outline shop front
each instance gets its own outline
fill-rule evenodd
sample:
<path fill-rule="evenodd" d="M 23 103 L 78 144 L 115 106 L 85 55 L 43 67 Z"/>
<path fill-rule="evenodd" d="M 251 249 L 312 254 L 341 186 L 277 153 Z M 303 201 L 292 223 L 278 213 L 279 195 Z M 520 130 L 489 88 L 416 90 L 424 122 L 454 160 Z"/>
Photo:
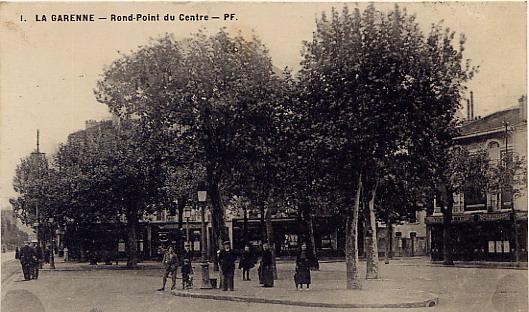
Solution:
<path fill-rule="evenodd" d="M 500 212 L 479 212 L 454 215 L 449 237 L 450 237 L 452 249 L 452 257 L 454 261 L 515 261 L 515 231 L 512 219 L 512 212 L 508 211 Z M 442 216 L 431 216 L 426 218 L 426 224 L 430 227 L 431 239 L 431 254 L 432 260 L 437 261 L 443 260 L 443 227 Z M 527 261 L 527 212 L 522 211 L 518 211 L 516 215 L 518 227 L 518 241 L 520 248 L 519 252 L 520 260 Z"/>

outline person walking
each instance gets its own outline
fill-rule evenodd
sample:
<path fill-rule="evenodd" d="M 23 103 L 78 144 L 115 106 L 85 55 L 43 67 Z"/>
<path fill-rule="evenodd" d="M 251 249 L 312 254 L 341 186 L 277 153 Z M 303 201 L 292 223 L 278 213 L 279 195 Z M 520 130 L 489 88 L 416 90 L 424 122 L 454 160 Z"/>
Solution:
<path fill-rule="evenodd" d="M 43 267 L 43 252 L 41 247 L 40 244 L 33 242 L 32 245 L 32 247 L 35 251 L 37 257 L 37 261 L 38 267 L 39 269 Z M 37 274 L 38 276 L 38 273 Z"/>
<path fill-rule="evenodd" d="M 255 263 L 254 258 L 252 254 L 249 246 L 245 246 L 244 250 L 241 256 L 241 258 L 239 264 L 239 269 L 242 269 L 243 282 L 245 280 L 250 280 L 249 273 L 250 273 L 250 269 L 254 267 Z"/>
<path fill-rule="evenodd" d="M 171 290 L 175 289 L 176 283 L 177 271 L 179 260 L 177 255 L 174 251 L 173 247 L 171 246 L 170 246 L 164 256 L 162 262 L 163 263 L 165 267 L 165 271 L 163 277 L 163 283 L 162 288 L 158 289 L 158 291 L 164 291 L 165 289 L 166 282 L 169 275 L 170 273 L 171 275 L 172 281 L 172 285 Z"/>
<path fill-rule="evenodd" d="M 37 245 L 35 248 L 35 243 L 32 243 L 31 246 L 32 253 L 31 268 L 31 278 L 34 279 L 38 279 L 39 275 L 39 270 L 42 263 L 41 264 L 42 255 L 40 247 Z"/>
<path fill-rule="evenodd" d="M 29 242 L 25 242 L 25 244 L 20 250 L 19 254 L 19 258 L 21 265 L 25 281 L 26 280 L 30 280 L 32 275 L 33 267 L 32 269 L 34 252 L 29 244 Z"/>
<path fill-rule="evenodd" d="M 261 281 L 263 285 L 263 287 L 273 287 L 274 285 L 273 268 L 273 260 L 272 253 L 267 243 L 266 243 L 264 244 L 263 245 L 263 250 L 262 254 L 260 267 L 261 271 Z"/>
<path fill-rule="evenodd" d="M 232 291 L 234 290 L 234 276 L 236 256 L 234 252 L 231 249 L 230 242 L 225 240 L 224 244 L 224 250 L 220 251 L 218 260 L 222 275 L 222 290 L 225 291 L 229 290 Z"/>
<path fill-rule="evenodd" d="M 299 285 L 302 290 L 303 288 L 303 284 L 307 284 L 307 290 L 310 286 L 311 281 L 310 268 L 310 261 L 307 256 L 306 249 L 306 245 L 302 245 L 301 250 L 297 257 L 294 278 L 297 290 Z"/>
<path fill-rule="evenodd" d="M 16 247 L 15 252 L 15 259 L 20 259 L 19 252 L 20 252 L 18 247 Z"/>

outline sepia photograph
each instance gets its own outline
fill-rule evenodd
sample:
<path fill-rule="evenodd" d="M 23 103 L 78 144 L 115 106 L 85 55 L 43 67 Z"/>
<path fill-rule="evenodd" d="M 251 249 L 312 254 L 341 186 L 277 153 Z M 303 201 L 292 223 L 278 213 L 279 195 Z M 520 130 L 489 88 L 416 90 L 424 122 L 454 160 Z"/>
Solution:
<path fill-rule="evenodd" d="M 105 312 L 359 311 L 528 312 L 527 85 L 527 2 L 518 1 L 364 2 L 150 1 L 64 2 L 0 1 L 0 114 L 1 312 Z"/>

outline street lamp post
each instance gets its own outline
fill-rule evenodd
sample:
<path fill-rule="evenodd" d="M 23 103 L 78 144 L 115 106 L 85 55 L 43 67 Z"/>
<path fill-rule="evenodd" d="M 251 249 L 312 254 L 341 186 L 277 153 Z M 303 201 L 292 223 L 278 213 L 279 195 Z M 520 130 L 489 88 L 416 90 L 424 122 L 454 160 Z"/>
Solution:
<path fill-rule="evenodd" d="M 198 187 L 197 190 L 198 201 L 201 207 L 201 256 L 202 264 L 201 262 L 202 274 L 202 284 L 201 289 L 212 289 L 211 282 L 209 276 L 209 263 L 208 263 L 206 247 L 207 239 L 206 240 L 207 231 L 205 221 L 205 210 L 207 194 L 205 183 L 201 182 Z"/>
<path fill-rule="evenodd" d="M 51 216 L 48 220 L 50 224 L 50 231 L 51 235 L 50 237 L 51 241 L 50 260 L 50 269 L 55 269 L 54 254 L 54 247 L 55 243 L 53 227 L 54 218 L 52 217 Z"/>
<path fill-rule="evenodd" d="M 187 206 L 186 206 L 184 210 L 184 216 L 186 220 L 186 243 L 190 244 L 189 243 L 189 220 L 191 216 L 191 208 Z"/>

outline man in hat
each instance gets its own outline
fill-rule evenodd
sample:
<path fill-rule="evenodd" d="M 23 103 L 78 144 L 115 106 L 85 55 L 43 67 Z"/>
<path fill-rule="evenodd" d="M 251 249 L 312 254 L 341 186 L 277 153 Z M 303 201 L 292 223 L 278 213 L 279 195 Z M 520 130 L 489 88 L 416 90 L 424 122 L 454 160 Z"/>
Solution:
<path fill-rule="evenodd" d="M 41 268 L 42 262 L 41 264 L 42 255 L 42 251 L 38 243 L 38 242 L 33 241 L 30 246 L 33 254 L 32 256 L 31 271 L 31 278 L 34 279 L 38 279 L 39 275 L 39 269 Z"/>
<path fill-rule="evenodd" d="M 221 270 L 222 274 L 222 290 L 225 291 L 229 290 L 232 291 L 234 290 L 234 276 L 236 256 L 234 252 L 231 249 L 230 242 L 225 240 L 224 244 L 224 250 L 220 251 L 218 259 L 219 266 Z"/>
<path fill-rule="evenodd" d="M 35 252 L 34 251 L 30 245 L 30 242 L 26 241 L 24 246 L 20 249 L 19 256 L 20 262 L 21 264 L 24 277 L 25 280 L 30 280 L 32 275 Z"/>
<path fill-rule="evenodd" d="M 172 285 L 171 290 L 175 289 L 176 284 L 177 270 L 179 261 L 177 255 L 174 251 L 173 247 L 171 245 L 163 258 L 162 263 L 164 264 L 165 268 L 165 272 L 163 276 L 163 284 L 162 288 L 158 289 L 158 291 L 164 291 L 165 289 L 166 282 L 169 275 L 170 274 L 171 274 L 172 280 Z"/>

